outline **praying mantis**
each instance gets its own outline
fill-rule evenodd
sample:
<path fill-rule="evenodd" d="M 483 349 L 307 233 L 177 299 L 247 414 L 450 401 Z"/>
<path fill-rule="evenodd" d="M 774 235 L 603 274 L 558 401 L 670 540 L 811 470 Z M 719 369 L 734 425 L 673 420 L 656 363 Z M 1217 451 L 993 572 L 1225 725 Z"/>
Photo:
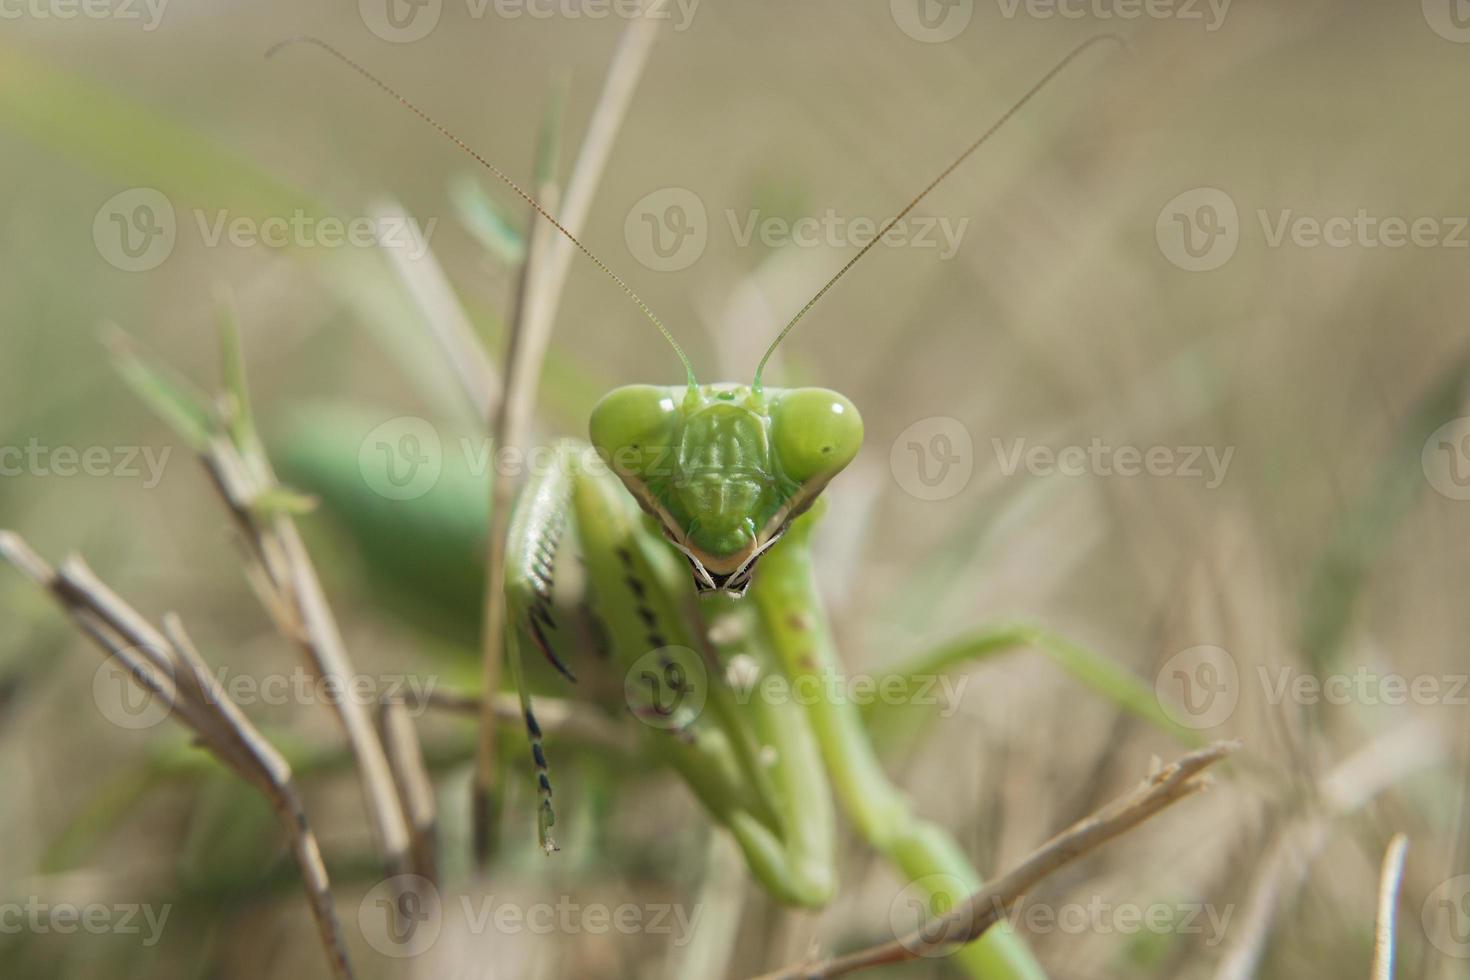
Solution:
<path fill-rule="evenodd" d="M 837 891 L 836 836 L 838 813 L 939 911 L 980 887 L 980 878 L 952 835 L 917 812 L 885 773 L 854 703 L 842 698 L 779 700 L 760 696 L 762 679 L 774 677 L 819 691 L 844 675 L 812 562 L 811 535 L 824 510 L 823 491 L 857 455 L 864 437 L 858 407 L 835 390 L 767 387 L 762 376 L 772 354 L 820 299 L 898 222 L 1083 51 L 1108 37 L 1094 37 L 1071 50 L 847 261 L 775 336 L 748 383 L 702 384 L 672 332 L 625 282 L 525 190 L 385 83 L 323 41 L 304 37 L 385 90 L 504 182 L 616 283 L 667 340 L 685 370 L 682 384 L 633 384 L 610 391 L 591 412 L 587 439 L 562 439 L 552 446 L 552 463 L 529 477 L 511 511 L 506 550 L 507 665 L 520 699 L 538 794 L 537 831 L 543 849 L 555 851 L 552 769 L 525 677 L 527 656 L 541 656 L 571 685 L 591 675 L 641 722 L 645 751 L 680 775 L 713 821 L 729 831 L 754 876 L 773 898 L 788 905 L 813 908 L 827 904 Z M 1009 979 L 1045 976 L 1024 943 L 1003 925 L 955 954 L 970 976 Z M 572 563 L 581 566 L 579 594 L 567 597 L 564 572 Z M 601 642 L 589 644 L 570 611 L 592 623 Z"/>

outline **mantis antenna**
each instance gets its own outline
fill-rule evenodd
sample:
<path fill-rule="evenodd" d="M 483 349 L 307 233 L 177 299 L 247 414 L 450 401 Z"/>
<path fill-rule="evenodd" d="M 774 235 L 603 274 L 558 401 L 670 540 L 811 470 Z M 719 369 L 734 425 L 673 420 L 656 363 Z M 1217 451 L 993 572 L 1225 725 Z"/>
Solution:
<path fill-rule="evenodd" d="M 764 353 L 758 365 L 752 387 L 758 393 L 762 388 L 762 372 L 773 352 L 799 322 L 833 286 L 840 279 L 861 259 L 902 219 L 945 179 L 1073 61 L 1088 49 L 1099 42 L 1112 41 L 1127 49 L 1126 39 L 1116 34 L 1101 34 L 1093 37 L 1079 44 L 1061 59 L 976 139 L 965 149 L 900 211 L 892 218 L 853 256 L 839 270 L 797 313 L 783 328 Z"/>
<path fill-rule="evenodd" d="M 282 40 L 271 47 L 265 55 L 268 59 L 285 47 L 300 43 L 311 44 L 326 52 L 389 95 L 490 172 L 523 199 L 611 279 L 657 328 L 672 347 L 685 368 L 689 387 L 696 387 L 697 383 L 690 361 L 667 327 L 635 291 L 535 199 L 502 171 L 434 118 L 367 69 L 329 43 L 315 36 L 301 35 Z"/>

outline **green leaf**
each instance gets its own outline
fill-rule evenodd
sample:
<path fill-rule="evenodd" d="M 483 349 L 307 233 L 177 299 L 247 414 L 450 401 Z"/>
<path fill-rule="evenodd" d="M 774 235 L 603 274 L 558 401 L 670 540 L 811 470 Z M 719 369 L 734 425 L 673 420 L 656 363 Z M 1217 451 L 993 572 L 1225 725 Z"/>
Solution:
<path fill-rule="evenodd" d="M 251 503 L 252 510 L 262 517 L 287 516 L 299 516 L 311 513 L 317 509 L 319 502 L 317 498 L 282 487 L 276 487 L 257 495 Z"/>
<path fill-rule="evenodd" d="M 376 428 L 395 413 L 339 403 L 304 407 L 293 414 L 292 424 L 270 438 L 270 452 L 286 482 L 320 498 L 320 510 L 359 553 L 377 598 L 387 607 L 437 635 L 471 649 L 477 647 L 483 587 L 484 543 L 488 531 L 489 481 L 478 462 L 468 458 L 462 447 L 483 445 L 479 437 L 463 443 L 450 428 L 440 426 L 442 469 L 433 486 L 414 499 L 392 500 L 375 491 L 365 471 L 362 449 Z"/>
<path fill-rule="evenodd" d="M 1109 658 L 1041 628 L 1025 624 L 1011 624 L 982 629 L 957 637 L 897 668 L 892 672 L 917 684 L 937 675 L 964 670 L 987 658 L 1025 648 L 1041 653 L 1079 682 L 1121 710 L 1143 720 L 1194 748 L 1205 743 L 1201 733 L 1175 723 L 1161 707 L 1152 688 L 1128 669 Z M 887 716 L 906 713 L 907 706 L 885 706 L 881 700 L 865 709 L 865 716 L 878 741 L 894 741 L 903 725 Z"/>
<path fill-rule="evenodd" d="M 114 366 L 128 387 L 163 421 L 196 451 L 202 451 L 219 427 L 207 397 L 185 379 L 165 367 L 148 363 L 137 352 L 130 338 L 115 326 L 104 332 L 103 341 L 111 351 Z"/>
<path fill-rule="evenodd" d="M 228 294 L 222 294 L 219 326 L 222 363 L 222 374 L 226 391 L 230 400 L 228 422 L 233 443 L 242 453 L 247 452 L 257 443 L 246 374 L 244 353 L 234 304 Z"/>

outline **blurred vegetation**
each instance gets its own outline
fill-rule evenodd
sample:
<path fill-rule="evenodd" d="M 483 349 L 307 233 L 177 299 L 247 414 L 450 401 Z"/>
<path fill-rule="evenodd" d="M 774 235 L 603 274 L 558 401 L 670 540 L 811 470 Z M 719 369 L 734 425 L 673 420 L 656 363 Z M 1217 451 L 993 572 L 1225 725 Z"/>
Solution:
<path fill-rule="evenodd" d="M 663 32 L 615 150 L 585 238 L 672 326 L 704 373 L 744 381 L 770 334 L 846 257 L 844 250 L 737 244 L 730 216 L 888 215 L 1076 40 L 1124 28 L 1133 55 L 1091 59 L 1058 83 L 920 210 L 970 225 L 953 260 L 923 249 L 879 248 L 795 333 L 777 373 L 842 389 L 864 412 L 870 445 L 837 484 L 820 549 L 840 638 L 852 669 L 966 670 L 963 702 L 951 718 L 907 708 L 869 717 L 905 787 L 993 873 L 1116 793 L 1189 738 L 1244 737 L 1247 750 L 1214 791 L 1041 888 L 1036 903 L 1208 904 L 1234 913 L 1222 936 L 1049 930 L 1030 939 L 1054 977 L 1207 977 L 1254 943 L 1262 978 L 1367 975 L 1379 858 L 1394 831 L 1409 833 L 1399 976 L 1462 977 L 1465 964 L 1430 943 L 1419 912 L 1467 862 L 1466 705 L 1275 704 L 1262 678 L 1297 673 L 1463 676 L 1470 505 L 1435 491 L 1420 464 L 1426 436 L 1467 411 L 1463 248 L 1271 247 L 1257 214 L 1457 216 L 1470 209 L 1460 113 L 1470 49 L 1435 34 L 1416 5 L 1237 2 L 1217 32 L 1186 21 L 1037 18 L 982 3 L 956 40 L 927 45 L 899 31 L 885 5 L 700 5 L 688 30 Z M 473 690 L 486 494 L 455 453 L 432 491 L 405 507 L 372 493 L 359 476 L 365 434 L 400 414 L 433 419 L 448 442 L 477 430 L 415 307 L 377 250 L 207 246 L 198 217 L 357 216 L 389 197 L 435 228 L 431 243 L 474 327 L 498 357 L 522 244 L 522 210 L 411 117 L 320 58 L 261 58 L 271 43 L 305 30 L 335 39 L 516 176 L 528 173 L 545 104 L 566 78 L 566 137 L 579 140 L 620 27 L 617 18 L 471 19 L 451 4 L 428 39 L 396 45 L 372 36 L 356 12 L 271 4 L 169 7 L 155 32 L 121 20 L 20 17 L 0 34 L 0 173 L 6 180 L 0 288 L 0 447 L 173 447 L 160 485 L 125 476 L 0 475 L 0 521 L 52 556 L 78 551 L 145 612 L 180 611 L 212 661 L 243 674 L 290 670 L 295 656 L 256 605 L 221 513 L 183 438 L 131 392 L 99 338 L 103 324 L 118 324 L 187 387 L 217 388 L 219 290 L 235 297 L 257 415 L 283 478 L 322 501 L 304 522 L 353 657 L 364 672 L 430 678 L 444 690 Z M 174 913 L 157 946 L 131 935 L 0 935 L 0 975 L 17 978 L 318 976 L 320 954 L 287 851 L 265 806 L 167 726 L 126 733 L 93 709 L 97 656 L 19 577 L 0 570 L 0 755 L 11 789 L 0 796 L 0 902 L 167 903 Z M 458 935 L 442 940 L 424 976 L 670 977 L 711 958 L 736 978 L 801 957 L 816 936 L 851 946 L 887 938 L 896 883 L 850 846 L 842 901 L 821 916 L 776 909 L 746 880 L 683 787 L 636 761 L 576 743 L 559 746 L 565 851 L 550 863 L 534 852 L 525 779 L 512 779 L 502 854 L 488 889 L 468 872 L 469 722 L 429 712 L 418 718 L 442 810 L 445 877 L 457 894 L 705 904 L 711 914 L 687 949 L 648 935 Z M 537 436 L 582 434 L 589 407 L 614 383 L 678 380 L 662 341 L 585 262 L 574 267 L 542 383 Z M 349 925 L 377 870 L 340 735 L 327 713 L 260 705 L 250 713 L 300 772 Z M 1229 476 L 1214 490 L 1191 478 L 1005 475 L 995 444 L 1233 447 Z M 1218 270 L 1190 274 L 1167 261 L 1153 234 L 1163 204 L 1196 186 L 1225 189 L 1241 212 L 1239 251 Z M 98 208 L 128 187 L 157 188 L 176 208 L 179 242 L 162 266 L 134 274 L 111 266 L 92 239 Z M 622 234 L 633 203 L 667 186 L 694 190 L 709 212 L 709 245 L 688 270 L 644 269 Z M 933 416 L 958 418 L 973 436 L 975 474 L 961 493 L 936 502 L 906 494 L 889 455 L 900 432 Z M 1153 692 L 1168 659 L 1200 644 L 1225 648 L 1240 671 L 1240 704 L 1217 727 L 1182 730 Z M 1318 845 L 1284 844 L 1304 862 L 1300 887 L 1272 851 L 1352 778 L 1378 790 L 1332 819 Z M 986 640 L 996 622 L 1046 630 L 1051 657 Z M 1393 748 L 1391 779 L 1336 768 L 1381 744 Z M 1283 883 L 1262 933 L 1250 929 L 1262 882 Z M 364 976 L 399 975 L 359 941 Z M 951 977 L 944 963 L 924 963 L 886 975 Z"/>

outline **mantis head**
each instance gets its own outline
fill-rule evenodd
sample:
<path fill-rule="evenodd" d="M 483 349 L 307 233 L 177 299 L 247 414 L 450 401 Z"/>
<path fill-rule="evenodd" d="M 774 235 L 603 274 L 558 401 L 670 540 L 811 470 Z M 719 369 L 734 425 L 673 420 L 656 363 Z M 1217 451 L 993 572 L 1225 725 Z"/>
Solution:
<path fill-rule="evenodd" d="M 699 593 L 721 591 L 743 596 L 758 558 L 779 539 L 795 518 L 812 506 L 830 480 L 851 462 L 861 446 L 864 427 L 855 406 L 842 394 L 823 388 L 764 389 L 726 384 L 698 386 L 630 385 L 613 390 L 594 408 L 589 426 L 592 444 L 647 513 L 657 521 L 665 536 L 689 561 Z"/>

